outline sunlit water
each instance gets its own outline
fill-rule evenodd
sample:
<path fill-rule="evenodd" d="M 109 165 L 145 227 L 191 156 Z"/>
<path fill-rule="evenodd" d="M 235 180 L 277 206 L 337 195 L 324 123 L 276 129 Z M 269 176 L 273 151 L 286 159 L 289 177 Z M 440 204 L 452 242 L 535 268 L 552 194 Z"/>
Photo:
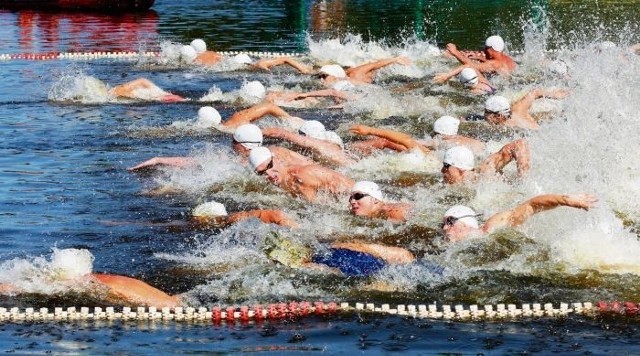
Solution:
<path fill-rule="evenodd" d="M 299 7 L 286 3 L 216 11 L 227 3 L 177 5 L 159 1 L 153 12 L 135 15 L 139 25 L 130 25 L 130 17 L 0 12 L 0 18 L 8 24 L 2 31 L 2 53 L 69 51 L 159 49 L 163 56 L 152 61 L 14 61 L 2 63 L 4 85 L 0 89 L 1 166 L 0 233 L 1 282 L 17 282 L 36 296 L 3 299 L 4 305 L 43 306 L 101 303 L 58 278 L 55 256 L 59 249 L 86 249 L 94 256 L 79 256 L 96 271 L 135 276 L 172 294 L 180 293 L 193 305 L 264 303 L 287 300 L 322 300 L 387 302 L 496 303 L 595 301 L 601 299 L 638 300 L 640 242 L 634 229 L 638 220 L 639 158 L 634 154 L 638 135 L 639 58 L 625 48 L 637 41 L 634 3 L 587 6 L 589 23 L 574 23 L 569 14 L 586 10 L 581 6 L 555 2 L 551 5 L 504 2 L 505 6 L 404 2 L 389 11 L 389 26 L 377 28 L 359 24 L 370 16 L 373 2 L 318 2 Z M 269 89 L 307 90 L 316 87 L 312 79 L 278 68 L 272 74 L 238 69 L 230 60 L 209 70 L 181 65 L 175 58 L 175 44 L 201 35 L 217 50 L 301 51 L 307 63 L 336 63 L 348 66 L 396 55 L 410 56 L 412 66 L 392 66 L 379 71 L 375 85 L 356 90 L 357 98 L 342 109 L 287 108 L 293 115 L 321 121 L 348 141 L 352 122 L 391 127 L 422 137 L 430 133 L 431 122 L 443 114 L 461 116 L 481 112 L 484 99 L 465 95 L 455 81 L 444 85 L 431 84 L 432 75 L 452 68 L 451 60 L 440 57 L 438 46 L 450 40 L 472 48 L 495 30 L 505 36 L 521 66 L 510 81 L 494 78 L 501 94 L 513 100 L 535 86 L 569 87 L 572 95 L 562 101 L 541 99 L 533 107 L 534 114 L 547 118 L 538 132 L 527 134 L 533 154 L 531 173 L 523 181 L 513 182 L 514 170 L 506 170 L 507 182 L 484 181 L 461 189 L 442 186 L 439 173 L 442 151 L 432 156 L 386 153 L 367 158 L 341 171 L 355 179 L 375 179 L 393 200 L 413 202 L 416 214 L 404 225 L 349 217 L 346 201 L 311 206 L 288 197 L 241 166 L 231 150 L 229 136 L 193 125 L 199 106 L 213 104 L 225 119 L 248 102 L 239 89 L 246 80 L 260 80 Z M 419 257 L 415 264 L 389 267 L 369 278 L 345 278 L 322 272 L 288 268 L 268 260 L 260 246 L 273 232 L 319 249 L 325 242 L 358 238 L 406 247 Z M 588 212 L 562 208 L 536 216 L 521 228 L 454 245 L 445 245 L 437 229 L 443 212 L 453 204 L 464 203 L 483 213 L 485 218 L 539 193 L 594 193 L 600 198 L 597 207 Z M 194 205 L 212 199 L 226 203 L 228 211 L 279 207 L 300 221 L 303 228 L 292 231 L 248 221 L 218 232 L 171 232 L 157 223 L 186 219 Z M 169 91 L 192 99 L 180 104 L 135 103 L 110 99 L 105 88 L 143 76 Z M 473 334 L 471 343 L 445 343 L 435 349 L 446 351 L 490 350 L 495 344 L 483 338 L 500 338 L 504 331 L 492 324 L 464 325 L 452 332 L 448 323 L 435 323 L 429 337 L 446 339 L 458 332 Z M 304 323 L 339 350 L 361 347 L 369 328 L 356 317 L 334 323 L 351 331 L 345 342 L 322 324 Z M 155 156 L 195 156 L 202 169 L 164 169 L 152 175 L 131 175 L 126 168 Z M 494 132 L 481 123 L 468 123 L 460 130 L 489 140 L 489 151 L 495 151 L 512 136 Z M 16 337 L 35 331 L 45 339 L 68 331 L 20 325 L 3 327 Z M 510 333 L 524 335 L 537 328 L 554 329 L 554 322 L 509 325 Z M 503 339 L 512 351 L 546 349 L 525 339 Z M 389 319 L 375 325 L 400 324 L 412 335 L 421 335 L 423 323 Z M 586 336 L 600 323 L 569 320 L 566 327 Z M 190 333 L 195 350 L 204 340 L 199 327 L 150 334 Z M 376 349 L 393 351 L 393 334 L 383 332 Z M 459 20 L 462 15 L 479 12 L 491 19 L 487 22 Z M 576 335 L 575 346 L 559 347 L 559 352 L 580 352 L 584 339 Z M 618 47 L 602 53 L 597 45 L 604 40 L 613 40 Z M 240 335 L 261 335 L 262 325 L 238 330 Z M 222 349 L 240 351 L 222 342 L 236 331 L 221 330 Z M 115 27 L 131 35 L 128 40 L 114 41 Z M 428 349 L 428 345 L 400 340 L 407 348 Z M 339 15 L 322 21 L 322 5 Z M 275 325 L 285 329 L 276 345 L 288 342 L 289 326 Z M 607 351 L 611 343 L 592 339 L 593 346 Z M 81 344 L 59 346 L 58 351 L 96 346 Z M 634 328 L 613 320 L 619 329 Z M 558 75 L 558 68 L 567 67 L 567 75 Z M 279 123 L 269 118 L 261 126 Z M 257 340 L 257 348 L 271 343 Z M 241 9 L 251 15 L 239 18 Z"/>

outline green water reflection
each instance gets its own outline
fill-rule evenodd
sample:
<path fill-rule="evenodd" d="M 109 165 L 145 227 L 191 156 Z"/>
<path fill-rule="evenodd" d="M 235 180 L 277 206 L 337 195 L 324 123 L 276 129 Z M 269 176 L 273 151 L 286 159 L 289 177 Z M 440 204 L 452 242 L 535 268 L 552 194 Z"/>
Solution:
<path fill-rule="evenodd" d="M 361 35 L 364 41 L 386 40 L 394 45 L 413 37 L 442 45 L 448 42 L 454 42 L 465 48 L 477 48 L 482 44 L 482 40 L 491 34 L 499 33 L 510 43 L 512 49 L 522 49 L 524 41 L 523 27 L 527 24 L 533 24 L 540 29 L 550 27 L 549 45 L 554 47 L 586 38 L 619 42 L 637 41 L 637 20 L 640 16 L 639 1 L 547 1 L 541 0 L 519 1 L 480 1 L 442 1 L 408 0 L 393 1 L 347 0 L 302 1 L 284 0 L 280 1 L 248 1 L 242 2 L 220 1 L 184 4 L 158 4 L 155 8 L 161 15 L 160 28 L 165 36 L 184 42 L 195 37 L 207 38 L 215 48 L 222 50 L 244 49 L 249 50 L 305 50 L 307 33 L 314 39 L 332 37 L 341 37 L 348 33 Z"/>

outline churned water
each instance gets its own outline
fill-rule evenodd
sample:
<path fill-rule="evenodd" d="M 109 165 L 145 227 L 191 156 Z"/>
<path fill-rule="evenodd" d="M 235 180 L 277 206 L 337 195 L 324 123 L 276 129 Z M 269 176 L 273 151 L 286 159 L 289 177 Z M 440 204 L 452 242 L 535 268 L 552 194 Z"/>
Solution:
<path fill-rule="evenodd" d="M 0 11 L 0 54 L 145 50 L 162 51 L 161 59 L 119 60 L 3 61 L 0 91 L 0 237 L 0 282 L 17 284 L 30 294 L 2 297 L 3 306 L 37 307 L 106 305 L 80 285 L 70 285 L 63 281 L 88 270 L 133 276 L 199 306 L 252 304 L 297 300 L 363 301 L 377 303 L 462 303 L 466 304 L 619 300 L 639 301 L 638 229 L 640 173 L 637 153 L 640 57 L 627 48 L 638 40 L 638 2 L 489 1 L 396 1 L 171 2 L 159 0 L 150 12 L 120 15 L 26 11 Z M 445 187 L 440 179 L 441 152 L 432 157 L 385 153 L 370 157 L 340 171 L 357 180 L 376 180 L 391 199 L 413 203 L 416 213 L 405 225 L 363 220 L 348 215 L 345 201 L 313 206 L 286 196 L 240 165 L 230 148 L 230 137 L 195 125 L 198 107 L 210 103 L 226 118 L 248 103 L 240 87 L 248 80 L 259 80 L 270 90 L 316 88 L 313 79 L 282 68 L 269 73 L 241 69 L 230 61 L 209 69 L 181 65 L 175 58 L 176 44 L 203 37 L 211 49 L 302 53 L 306 63 L 337 63 L 348 66 L 397 55 L 410 57 L 412 65 L 387 67 L 376 75 L 377 86 L 363 88 L 342 110 L 295 106 L 284 108 L 296 116 L 320 120 L 348 141 L 353 122 L 395 128 L 421 138 L 431 131 L 431 123 L 441 115 L 465 116 L 482 111 L 483 99 L 464 95 L 456 84 L 434 85 L 430 78 L 453 67 L 452 61 L 439 55 L 447 41 L 475 50 L 493 33 L 502 34 L 520 66 L 511 80 L 493 78 L 501 94 L 512 100 L 534 87 L 568 87 L 572 93 L 564 100 L 539 99 L 531 110 L 543 119 L 540 130 L 526 135 L 532 150 L 532 168 L 525 180 L 513 181 L 514 171 L 506 171 L 507 181 L 484 181 L 462 189 Z M 131 323 L 2 324 L 0 350 L 41 353 L 46 351 L 106 353 L 287 351 L 468 352 L 507 353 L 550 352 L 573 353 L 637 353 L 637 320 L 572 318 L 510 322 L 444 322 L 356 315 L 229 326 Z M 262 251 L 263 240 L 274 232 L 297 242 L 318 246 L 331 240 L 363 239 L 405 247 L 418 255 L 418 263 L 388 267 L 369 278 L 344 277 L 274 264 Z M 590 212 L 561 208 L 536 216 L 519 229 L 453 245 L 444 244 L 438 226 L 444 210 L 461 202 L 488 216 L 541 193 L 593 193 L 600 201 Z M 278 207 L 303 225 L 294 231 L 248 221 L 221 231 L 193 232 L 167 230 L 165 222 L 186 220 L 195 205 L 211 199 L 224 202 L 229 211 Z M 113 101 L 105 89 L 141 76 L 163 88 L 192 100 L 175 104 Z M 199 169 L 162 169 L 152 174 L 132 174 L 126 169 L 153 156 L 192 156 L 201 164 Z M 476 123 L 465 123 L 460 130 L 487 140 L 491 152 L 513 137 Z M 279 122 L 268 118 L 261 127 Z M 77 264 L 65 263 L 70 253 Z"/>

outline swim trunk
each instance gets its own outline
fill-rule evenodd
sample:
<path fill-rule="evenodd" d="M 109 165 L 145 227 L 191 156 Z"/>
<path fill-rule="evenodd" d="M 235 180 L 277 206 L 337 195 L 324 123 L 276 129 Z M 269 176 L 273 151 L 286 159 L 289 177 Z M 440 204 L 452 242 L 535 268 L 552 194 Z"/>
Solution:
<path fill-rule="evenodd" d="M 340 248 L 330 248 L 328 253 L 317 254 L 312 257 L 312 262 L 339 269 L 342 273 L 348 276 L 366 276 L 375 273 L 387 265 L 383 260 L 366 253 Z"/>

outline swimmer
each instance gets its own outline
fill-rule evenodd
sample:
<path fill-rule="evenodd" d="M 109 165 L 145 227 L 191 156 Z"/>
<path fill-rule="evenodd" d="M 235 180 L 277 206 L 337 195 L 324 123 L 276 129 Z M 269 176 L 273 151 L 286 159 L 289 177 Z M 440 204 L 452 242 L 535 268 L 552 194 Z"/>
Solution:
<path fill-rule="evenodd" d="M 244 124 L 235 129 L 232 138 L 232 148 L 242 159 L 246 163 L 251 149 L 262 145 L 263 138 L 262 131 L 256 125 L 250 124 Z M 168 166 L 178 168 L 186 168 L 198 166 L 198 162 L 194 157 L 175 156 L 171 157 L 155 157 L 129 168 L 128 171 L 137 171 L 145 169 L 155 168 L 158 166 Z M 269 146 L 275 161 L 280 165 L 303 164 L 313 164 L 311 159 L 291 150 L 277 146 Z"/>
<path fill-rule="evenodd" d="M 410 65 L 412 61 L 406 57 L 399 56 L 391 58 L 377 61 L 350 68 L 345 71 L 340 65 L 325 65 L 320 68 L 318 75 L 326 87 L 331 87 L 344 89 L 344 86 L 348 84 L 353 85 L 372 84 L 375 71 L 393 64 Z"/>
<path fill-rule="evenodd" d="M 274 209 L 255 209 L 228 214 L 224 205 L 215 201 L 211 201 L 199 205 L 193 209 L 191 218 L 188 223 L 190 228 L 205 229 L 215 227 L 222 227 L 234 224 L 247 219 L 255 218 L 266 224 L 274 224 L 292 228 L 296 228 L 300 226 L 282 211 Z"/>
<path fill-rule="evenodd" d="M 283 128 L 275 127 L 265 128 L 261 131 L 265 137 L 275 138 L 283 140 L 303 148 L 309 149 L 319 160 L 338 167 L 343 167 L 348 166 L 356 162 L 353 158 L 349 157 L 343 149 L 343 143 L 341 139 L 335 132 L 326 130 L 323 124 L 315 120 L 307 120 L 298 130 L 299 134 L 290 131 Z"/>
<path fill-rule="evenodd" d="M 454 117 L 450 116 L 442 116 L 435 121 L 433 125 L 433 136 L 431 139 L 431 146 L 437 149 L 447 149 L 456 146 L 464 146 L 472 150 L 476 154 L 481 154 L 485 152 L 486 147 L 485 143 L 476 139 L 466 136 L 458 134 L 458 130 L 461 120 Z M 427 142 L 430 140 L 423 140 Z"/>
<path fill-rule="evenodd" d="M 381 149 L 388 148 L 400 152 L 415 150 L 422 152 L 424 154 L 430 154 L 433 150 L 409 135 L 404 133 L 392 130 L 376 128 L 364 125 L 352 125 L 349 130 L 352 133 L 364 136 L 370 135 L 377 136 L 378 139 L 362 141 L 362 142 L 351 144 L 352 149 L 364 154 L 370 152 L 374 149 Z"/>
<path fill-rule="evenodd" d="M 476 180 L 479 176 L 486 175 L 496 175 L 501 174 L 504 167 L 510 162 L 515 161 L 517 168 L 517 177 L 522 178 L 528 171 L 530 167 L 530 151 L 527 142 L 523 139 L 519 139 L 505 145 L 497 152 L 490 155 L 486 158 L 476 167 L 473 151 L 463 146 L 452 147 L 445 152 L 441 173 L 443 174 L 444 182 L 448 184 L 454 184 Z"/>
<path fill-rule="evenodd" d="M 473 236 L 478 236 L 491 233 L 499 229 L 509 227 L 516 227 L 524 223 L 528 218 L 537 213 L 544 211 L 553 209 L 557 207 L 564 206 L 582 209 L 587 211 L 594 206 L 598 200 L 596 196 L 588 194 L 549 194 L 545 195 L 540 195 L 530 199 L 510 210 L 492 215 L 481 227 L 477 219 L 479 215 L 469 207 L 458 205 L 451 208 L 446 211 L 443 218 L 442 228 L 447 240 L 453 242 L 460 241 Z"/>
<path fill-rule="evenodd" d="M 266 71 L 270 71 L 272 67 L 283 65 L 289 66 L 293 68 L 302 74 L 309 74 L 313 73 L 313 68 L 302 63 L 290 57 L 283 56 L 281 57 L 271 58 L 267 58 L 261 59 L 254 63 L 246 63 L 251 65 L 252 67 Z"/>
<path fill-rule="evenodd" d="M 417 149 L 425 154 L 430 154 L 433 149 L 445 148 L 460 145 L 465 146 L 477 153 L 483 153 L 486 145 L 482 142 L 473 138 L 457 134 L 460 120 L 449 116 L 444 116 L 435 121 L 433 126 L 434 136 L 421 140 L 416 139 L 407 134 L 392 130 L 375 128 L 364 125 L 355 125 L 350 128 L 350 132 L 360 135 L 370 135 L 377 136 L 376 139 L 357 142 L 350 145 L 351 149 L 365 155 L 370 153 L 374 150 L 383 149 L 387 148 L 398 152 L 402 152 Z"/>
<path fill-rule="evenodd" d="M 353 96 L 343 91 L 332 88 L 324 89 L 306 92 L 284 91 L 269 91 L 266 96 L 266 100 L 270 101 L 277 105 L 289 107 L 312 107 L 320 105 L 318 98 L 331 98 L 337 104 L 341 104 L 345 101 L 353 99 Z M 338 106 L 332 106 L 328 108 L 338 108 Z"/>
<path fill-rule="evenodd" d="M 290 122 L 294 126 L 300 126 L 305 120 L 292 116 L 280 107 L 269 101 L 264 101 L 249 108 L 234 113 L 228 120 L 220 124 L 223 128 L 229 130 L 229 129 L 233 130 L 241 125 L 248 124 L 260 119 L 267 115 L 270 115 Z"/>
<path fill-rule="evenodd" d="M 117 98 L 124 98 L 149 101 L 158 101 L 171 103 L 172 102 L 178 102 L 187 101 L 188 99 L 182 97 L 165 91 L 163 90 L 147 79 L 143 78 L 140 78 L 114 87 L 109 90 L 109 94 Z"/>
<path fill-rule="evenodd" d="M 185 63 L 192 64 L 196 64 L 206 66 L 212 66 L 222 61 L 224 57 L 220 54 L 216 52 L 207 50 L 207 46 L 204 40 L 200 39 L 194 39 L 190 44 L 182 47 L 180 51 L 181 58 Z"/>
<path fill-rule="evenodd" d="M 549 89 L 539 88 L 531 90 L 512 104 L 505 97 L 496 95 L 488 98 L 485 103 L 484 119 L 491 124 L 535 130 L 539 129 L 539 125 L 535 118 L 529 112 L 535 100 L 541 98 L 562 99 L 568 96 L 569 92 L 568 89 L 556 88 Z"/>
<path fill-rule="evenodd" d="M 129 277 L 118 275 L 98 273 L 92 273 L 93 263 L 93 257 L 88 250 L 65 249 L 54 252 L 50 268 L 46 268 L 53 280 L 48 282 L 69 286 L 69 288 L 86 287 L 88 292 L 99 297 L 103 297 L 108 303 L 116 303 L 126 305 L 140 305 L 161 307 L 175 307 L 182 304 L 180 296 L 172 296 L 142 281 Z M 7 295 L 13 295 L 37 292 L 30 288 L 23 287 L 19 280 L 0 284 L 0 294 Z"/>
<path fill-rule="evenodd" d="M 353 215 L 366 217 L 383 219 L 395 222 L 402 222 L 406 221 L 413 205 L 406 203 L 392 203 L 385 201 L 381 191 L 376 183 L 369 181 L 360 181 L 355 183 L 351 190 L 349 198 L 349 210 Z"/>
<path fill-rule="evenodd" d="M 496 92 L 496 88 L 491 85 L 487 78 L 473 68 L 464 66 L 461 66 L 447 73 L 439 74 L 434 77 L 433 82 L 440 84 L 447 82 L 451 78 L 457 75 L 459 80 L 463 85 L 465 89 L 469 90 L 473 95 L 480 95 L 493 94 Z"/>
<path fill-rule="evenodd" d="M 446 51 L 457 59 L 462 65 L 474 68 L 479 72 L 485 74 L 491 74 L 496 73 L 501 75 L 508 76 L 516 69 L 517 64 L 511 57 L 504 53 L 505 47 L 504 40 L 499 36 L 495 35 L 487 38 L 485 42 L 485 50 L 481 53 L 473 52 L 469 53 L 465 53 L 458 50 L 455 44 L 450 43 L 446 45 Z"/>
<path fill-rule="evenodd" d="M 249 162 L 251 167 L 256 174 L 266 176 L 268 181 L 281 188 L 294 197 L 301 197 L 307 201 L 314 202 L 317 200 L 318 193 L 323 192 L 333 195 L 345 194 L 349 192 L 354 184 L 353 180 L 335 171 L 317 164 L 297 165 L 286 165 L 274 160 L 274 157 L 269 149 L 265 147 L 259 147 L 251 150 L 249 157 Z"/>
<path fill-rule="evenodd" d="M 404 248 L 358 241 L 344 242 L 335 242 L 323 249 L 315 251 L 304 245 L 294 242 L 274 233 L 272 237 L 266 237 L 263 249 L 270 259 L 292 268 L 307 268 L 319 270 L 327 270 L 340 273 L 347 276 L 357 276 L 361 277 L 372 275 L 388 265 L 407 264 L 415 261 L 413 254 Z"/>

